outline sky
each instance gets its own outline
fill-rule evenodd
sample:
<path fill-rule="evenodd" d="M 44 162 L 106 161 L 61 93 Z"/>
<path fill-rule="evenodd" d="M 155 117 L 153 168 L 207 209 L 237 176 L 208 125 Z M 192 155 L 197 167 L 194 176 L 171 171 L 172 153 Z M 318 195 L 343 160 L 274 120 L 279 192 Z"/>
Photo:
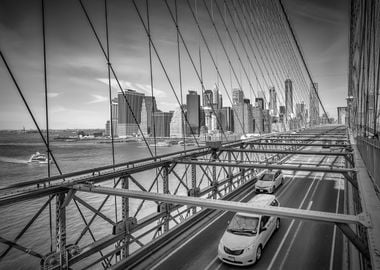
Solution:
<path fill-rule="evenodd" d="M 109 96 L 107 62 L 94 36 L 77 0 L 45 0 L 46 20 L 47 75 L 49 118 L 49 127 L 53 129 L 76 128 L 104 128 L 105 123 L 109 118 Z M 319 93 L 327 111 L 331 116 L 336 117 L 336 106 L 345 106 L 345 99 L 347 95 L 348 67 L 348 28 L 349 22 L 348 1 L 342 0 L 283 0 L 293 27 L 314 80 L 319 83 Z M 46 126 L 43 63 L 41 8 L 41 0 L 1 0 L 0 5 L 0 49 L 7 61 L 19 86 L 39 125 L 43 130 Z M 151 94 L 151 84 L 147 36 L 131 1 L 108 0 L 109 24 L 110 60 L 122 87 L 134 89 L 147 95 Z M 152 52 L 153 82 L 153 92 L 156 97 L 159 109 L 166 111 L 175 109 L 181 99 L 178 71 L 176 31 L 163 1 L 151 1 L 150 18 L 152 38 L 166 69 L 167 75 L 163 72 L 158 58 Z M 0 60 L 0 129 L 35 129 L 34 124 L 3 62 Z M 199 7 L 198 15 L 206 36 L 227 88 L 238 87 L 237 81 L 232 78 L 231 69 L 220 63 L 225 62 L 221 45 L 217 41 L 217 35 L 207 21 L 207 12 Z M 195 65 L 199 66 L 198 51 L 201 40 L 185 0 L 178 0 L 180 26 L 191 54 L 195 57 Z M 104 48 L 106 49 L 104 5 L 102 0 L 83 0 Z M 188 89 L 195 89 L 200 93 L 201 86 L 182 44 L 181 51 L 183 102 Z M 202 75 L 206 88 L 213 88 L 216 82 L 221 87 L 222 83 L 218 77 L 204 45 L 201 50 L 202 57 Z M 116 96 L 119 88 L 114 77 L 112 77 L 112 97 Z M 146 17 L 144 1 L 136 1 L 143 17 Z M 241 79 L 240 83 L 243 89 L 248 88 L 248 80 Z M 242 69 L 237 68 L 237 77 L 244 77 Z M 232 51 L 232 43 L 226 42 L 227 51 Z M 252 82 L 254 88 L 259 89 L 259 80 Z M 222 92 L 225 104 L 228 105 L 227 95 Z M 227 41 L 228 35 L 222 32 L 222 38 Z M 214 5 L 213 16 L 217 17 L 217 11 Z M 252 92 L 245 95 L 252 100 Z M 174 11 L 173 1 L 168 1 Z M 220 18 L 217 25 L 222 27 Z M 232 61 L 237 62 L 236 56 Z"/>

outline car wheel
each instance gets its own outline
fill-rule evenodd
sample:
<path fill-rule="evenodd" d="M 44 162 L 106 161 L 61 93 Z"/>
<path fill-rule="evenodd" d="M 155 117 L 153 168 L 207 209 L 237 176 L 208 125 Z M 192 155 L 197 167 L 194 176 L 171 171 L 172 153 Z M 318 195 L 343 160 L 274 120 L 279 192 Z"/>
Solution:
<path fill-rule="evenodd" d="M 261 259 L 262 253 L 262 247 L 263 246 L 259 245 L 256 251 L 256 262 L 257 262 Z"/>
<path fill-rule="evenodd" d="M 279 230 L 280 226 L 280 218 L 277 218 L 276 220 L 276 224 L 275 229 L 276 231 Z"/>

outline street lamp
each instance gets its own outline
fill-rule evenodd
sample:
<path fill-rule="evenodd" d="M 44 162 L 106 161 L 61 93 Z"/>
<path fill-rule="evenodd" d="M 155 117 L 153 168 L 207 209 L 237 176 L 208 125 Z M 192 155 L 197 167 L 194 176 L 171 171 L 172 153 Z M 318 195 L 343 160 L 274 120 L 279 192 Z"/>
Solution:
<path fill-rule="evenodd" d="M 352 107 L 352 103 L 354 99 L 355 98 L 351 95 L 347 97 L 346 98 L 347 102 L 348 116 L 348 125 L 350 129 L 351 127 L 351 115 Z"/>

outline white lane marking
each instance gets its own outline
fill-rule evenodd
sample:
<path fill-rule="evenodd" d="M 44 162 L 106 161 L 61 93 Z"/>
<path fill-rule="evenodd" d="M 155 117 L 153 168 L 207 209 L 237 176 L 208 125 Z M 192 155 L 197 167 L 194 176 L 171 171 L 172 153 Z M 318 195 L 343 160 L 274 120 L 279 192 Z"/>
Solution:
<path fill-rule="evenodd" d="M 329 269 L 332 270 L 333 268 L 334 257 L 335 247 L 336 230 L 336 225 L 334 225 L 333 235 L 333 239 L 331 251 L 330 258 L 330 265 Z M 338 194 L 336 204 L 336 213 L 338 213 L 339 205 L 340 194 L 340 190 L 338 190 Z"/>
<path fill-rule="evenodd" d="M 279 246 L 276 251 L 276 252 L 272 258 L 272 259 L 267 269 L 268 270 L 270 270 L 273 266 L 274 262 L 277 258 L 277 257 L 285 242 L 285 241 L 289 234 L 291 228 L 293 227 L 295 220 L 293 219 L 286 232 Z M 304 203 L 314 183 L 317 176 L 315 176 L 306 193 L 298 208 L 299 210 Z"/>
<path fill-rule="evenodd" d="M 303 221 L 300 221 L 295 232 L 296 233 L 294 233 L 288 248 L 286 252 L 280 265 L 279 269 L 283 269 L 284 267 L 285 262 L 290 252 L 292 246 L 293 246 L 295 239 L 297 236 L 302 224 L 303 224 Z M 310 210 L 313 203 L 313 201 L 310 201 L 306 210 Z M 316 189 L 318 184 L 317 184 L 314 190 Z"/>
<path fill-rule="evenodd" d="M 182 248 L 191 241 L 197 236 L 213 224 L 222 217 L 228 213 L 229 212 L 226 212 L 222 214 L 200 230 L 195 234 L 171 252 L 161 260 L 155 265 L 151 268 L 152 270 L 157 268 L 159 266 L 175 253 L 180 249 Z M 241 201 L 251 195 L 253 194 L 251 193 L 250 193 L 241 199 Z"/>
<path fill-rule="evenodd" d="M 218 260 L 218 256 L 216 256 L 205 268 L 204 270 L 206 270 L 210 269 L 211 266 Z M 219 268 L 221 264 L 217 266 L 219 267 L 217 268 Z"/>

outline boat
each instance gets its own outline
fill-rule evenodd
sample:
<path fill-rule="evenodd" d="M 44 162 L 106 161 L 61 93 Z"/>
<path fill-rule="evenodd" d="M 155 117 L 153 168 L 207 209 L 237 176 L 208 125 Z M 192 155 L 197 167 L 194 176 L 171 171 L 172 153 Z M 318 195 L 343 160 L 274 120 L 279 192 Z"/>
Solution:
<path fill-rule="evenodd" d="M 34 153 L 36 154 L 32 154 L 32 155 L 28 161 L 28 163 L 33 163 L 46 164 L 48 163 L 48 159 L 46 155 L 44 154 L 42 154 L 38 152 Z M 51 163 L 51 160 L 50 161 Z"/>
<path fill-rule="evenodd" d="M 151 146 L 162 147 L 170 147 L 171 145 L 170 143 L 166 141 L 161 141 L 163 142 L 158 142 L 155 144 L 151 144 Z"/>

